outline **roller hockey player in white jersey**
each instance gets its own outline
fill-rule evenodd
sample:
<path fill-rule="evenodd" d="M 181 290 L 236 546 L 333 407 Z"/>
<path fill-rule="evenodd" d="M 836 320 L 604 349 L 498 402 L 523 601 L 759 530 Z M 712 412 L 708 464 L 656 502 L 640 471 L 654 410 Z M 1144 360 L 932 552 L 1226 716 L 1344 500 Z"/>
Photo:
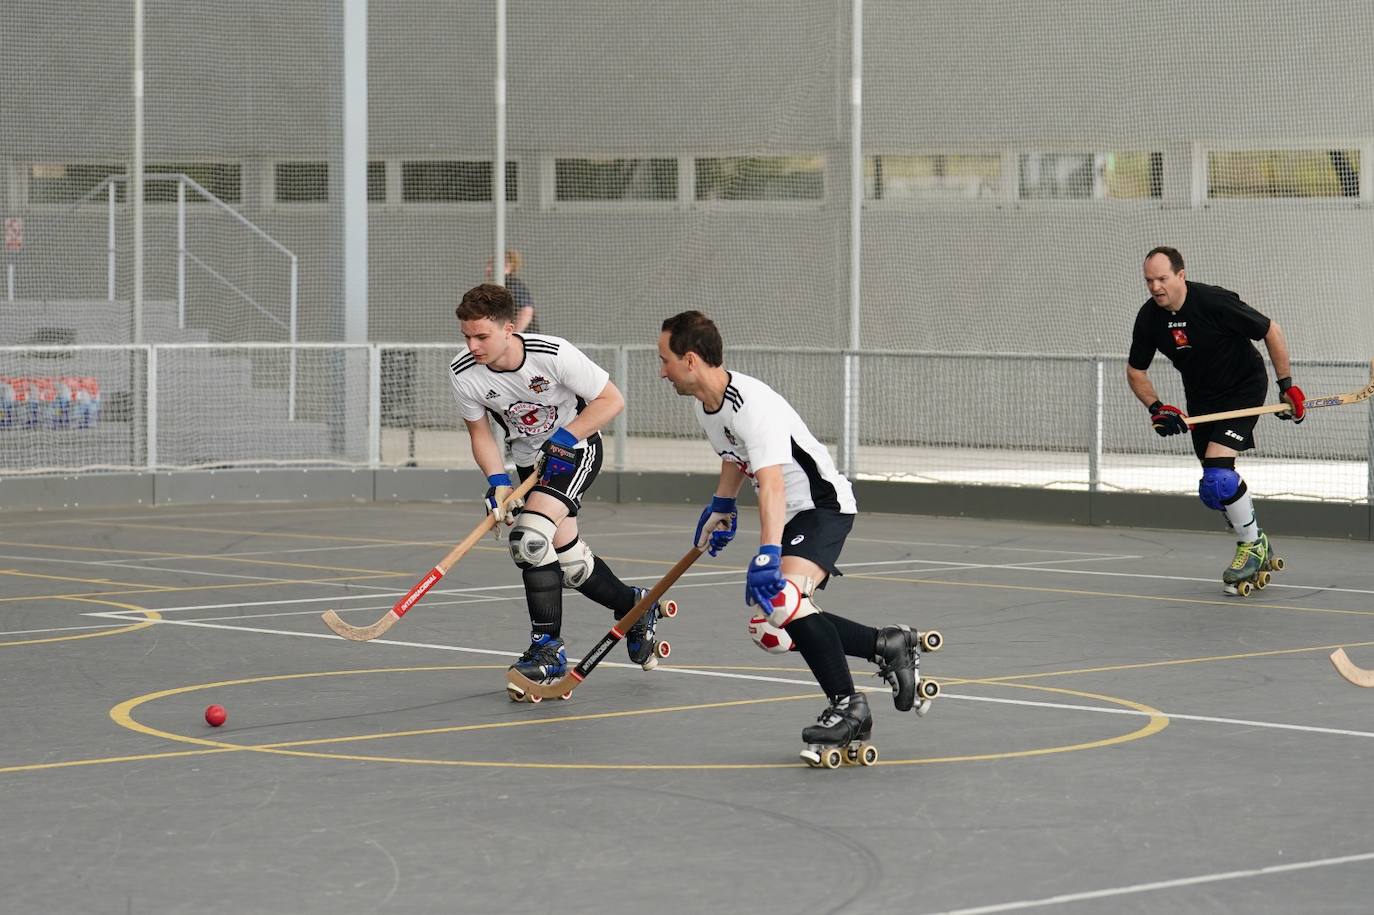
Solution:
<path fill-rule="evenodd" d="M 600 430 L 624 408 L 623 397 L 604 370 L 568 341 L 548 335 L 514 332 L 515 303 L 507 288 L 484 283 L 468 291 L 455 310 L 467 348 L 449 367 L 455 396 L 469 433 L 474 459 L 487 478 L 486 506 L 501 522 L 510 527 L 508 543 L 512 559 L 522 572 L 531 624 L 530 646 L 512 668 L 535 682 L 555 680 L 567 673 L 567 655 L 561 635 L 563 586 L 573 588 L 612 611 L 617 621 L 630 611 L 644 591 L 624 584 L 579 536 L 577 518 L 581 499 L 596 479 L 604 459 Z M 658 609 L 654 606 L 625 635 L 629 656 L 647 670 L 657 665 L 655 630 Z M 501 447 L 493 435 L 488 415 L 502 427 L 521 481 L 536 471 L 542 476 L 525 501 L 502 506 L 513 490 Z"/>
<path fill-rule="evenodd" d="M 818 608 L 813 593 L 839 572 L 835 566 L 857 510 L 851 487 L 792 406 L 763 381 L 723 367 L 723 341 L 715 324 L 699 311 L 687 311 L 663 321 L 658 346 L 660 373 L 680 395 L 695 397 L 693 412 L 722 461 L 717 490 L 698 520 L 694 542 L 714 555 L 731 541 L 737 528 L 736 497 L 746 478 L 753 480 L 760 504 L 760 545 L 748 568 L 744 601 L 759 608 L 749 628 L 756 642 L 770 651 L 794 643 L 831 703 L 813 725 L 804 729 L 802 758 L 811 765 L 832 768 L 844 761 L 872 765 L 878 754 L 871 742 L 872 720 L 866 696 L 856 690 L 845 655 L 873 661 L 892 688 L 896 708 L 924 712 L 939 685 L 919 677 L 919 650 L 939 648 L 939 633 L 917 633 L 904 626 L 872 627 Z"/>

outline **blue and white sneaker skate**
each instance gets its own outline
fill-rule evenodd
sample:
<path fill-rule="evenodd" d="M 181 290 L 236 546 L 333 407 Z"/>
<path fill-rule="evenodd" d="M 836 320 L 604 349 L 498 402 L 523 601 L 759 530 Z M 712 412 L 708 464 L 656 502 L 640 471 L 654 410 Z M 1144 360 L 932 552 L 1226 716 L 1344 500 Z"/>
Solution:
<path fill-rule="evenodd" d="M 567 657 L 563 641 L 548 634 L 532 634 L 532 640 L 528 649 L 510 669 L 533 681 L 543 683 L 552 682 L 564 676 L 567 671 Z"/>

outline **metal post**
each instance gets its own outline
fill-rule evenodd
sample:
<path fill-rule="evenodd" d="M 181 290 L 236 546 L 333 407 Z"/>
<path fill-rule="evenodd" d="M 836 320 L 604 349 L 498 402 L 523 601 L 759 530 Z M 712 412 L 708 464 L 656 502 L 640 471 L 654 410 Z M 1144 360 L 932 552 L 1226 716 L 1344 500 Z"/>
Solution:
<path fill-rule="evenodd" d="M 117 185 L 116 181 L 110 181 L 108 189 L 107 242 L 107 301 L 114 303 L 116 296 L 116 217 Z"/>
<path fill-rule="evenodd" d="M 154 472 L 157 467 L 157 454 L 158 414 L 157 395 L 158 351 L 155 346 L 148 346 L 145 351 L 147 368 L 146 373 L 146 467 L 149 472 Z"/>
<path fill-rule="evenodd" d="M 495 152 L 493 166 L 493 200 L 495 213 L 494 228 L 494 254 L 492 264 L 492 282 L 505 286 L 506 183 L 505 178 L 507 115 L 506 85 L 507 67 L 507 11 L 506 0 L 496 0 L 496 49 L 495 105 L 496 123 Z"/>
<path fill-rule="evenodd" d="M 342 175 L 343 261 L 343 340 L 349 343 L 366 343 L 368 339 L 368 317 L 369 253 L 367 181 L 368 159 L 368 0 L 344 0 Z"/>
<path fill-rule="evenodd" d="M 185 329 L 186 256 L 186 185 L 184 179 L 178 179 L 177 186 L 177 283 L 178 325 L 180 329 Z"/>
<path fill-rule="evenodd" d="M 134 143 L 132 173 L 130 182 L 134 219 L 134 251 L 133 342 L 143 343 L 144 265 L 144 68 L 144 0 L 134 0 Z"/>
<path fill-rule="evenodd" d="M 12 303 L 15 298 L 15 266 L 13 262 L 7 263 L 7 295 L 8 301 Z"/>
<path fill-rule="evenodd" d="M 298 340 L 298 257 L 292 253 L 290 263 L 290 302 L 289 335 L 290 348 L 289 353 L 288 406 L 288 421 L 294 421 L 296 417 L 297 355 L 296 345 Z"/>
<path fill-rule="evenodd" d="M 624 472 L 626 464 L 628 428 L 627 406 L 614 419 L 614 430 L 615 438 L 613 460 L 613 467 L 616 472 Z M 627 391 L 628 379 L 628 353 L 624 345 L 619 345 L 616 350 L 615 365 L 615 384 L 623 395 Z"/>
<path fill-rule="evenodd" d="M 369 405 L 368 412 L 368 454 L 369 466 L 375 470 L 379 468 L 381 459 L 380 404 L 381 358 L 380 346 L 372 343 L 368 348 L 369 369 L 368 396 Z"/>
<path fill-rule="evenodd" d="M 1095 356 L 1092 362 L 1094 378 L 1094 406 L 1091 436 L 1088 458 L 1088 489 L 1090 493 L 1095 493 L 1099 490 L 1104 436 L 1103 424 L 1104 418 L 1104 366 L 1101 358 Z"/>
<path fill-rule="evenodd" d="M 848 351 L 844 357 L 842 428 L 839 450 L 841 472 L 852 478 L 857 473 L 859 370 L 857 351 L 861 344 L 861 226 L 864 183 L 862 145 L 862 100 L 863 0 L 852 0 L 850 108 L 850 185 L 849 318 L 850 330 Z"/>

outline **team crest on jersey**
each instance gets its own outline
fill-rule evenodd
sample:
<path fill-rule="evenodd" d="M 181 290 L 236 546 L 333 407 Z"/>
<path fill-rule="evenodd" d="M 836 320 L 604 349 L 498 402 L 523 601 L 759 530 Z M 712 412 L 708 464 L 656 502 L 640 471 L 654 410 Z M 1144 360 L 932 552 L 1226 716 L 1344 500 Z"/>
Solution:
<path fill-rule="evenodd" d="M 558 412 L 556 406 L 524 402 L 516 402 L 508 407 L 506 411 L 511 429 L 523 436 L 533 436 L 545 433 L 552 429 L 556 424 Z"/>
<path fill-rule="evenodd" d="M 551 386 L 551 382 L 546 378 L 541 375 L 537 375 L 529 381 L 529 389 L 536 394 L 545 392 Z"/>
<path fill-rule="evenodd" d="M 728 442 L 733 446 L 738 447 L 739 443 L 728 427 L 723 427 L 723 433 Z"/>
<path fill-rule="evenodd" d="M 1173 337 L 1176 348 L 1190 348 L 1189 341 L 1185 330 L 1180 327 L 1174 327 L 1169 329 Z"/>

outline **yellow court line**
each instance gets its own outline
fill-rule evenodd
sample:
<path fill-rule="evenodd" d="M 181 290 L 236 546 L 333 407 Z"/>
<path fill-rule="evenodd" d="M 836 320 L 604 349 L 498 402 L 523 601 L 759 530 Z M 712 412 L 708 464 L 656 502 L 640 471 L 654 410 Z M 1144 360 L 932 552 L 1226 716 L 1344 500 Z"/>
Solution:
<path fill-rule="evenodd" d="M 9 647 L 71 641 L 110 636 L 135 631 L 149 627 L 162 618 L 159 612 L 134 605 L 106 600 L 89 600 L 79 597 L 70 597 L 65 599 L 81 601 L 128 610 L 145 614 L 146 620 L 126 626 L 75 635 L 71 635 L 6 642 L 0 642 L 0 647 Z"/>
<path fill-rule="evenodd" d="M 96 598 L 108 596 L 125 596 L 139 594 L 169 594 L 195 591 L 240 589 L 256 587 L 269 587 L 283 585 L 302 585 L 374 580 L 382 578 L 395 577 L 398 573 L 375 574 L 306 579 L 265 579 L 258 581 L 200 585 L 196 586 L 168 586 L 135 590 L 108 592 L 89 592 L 70 594 L 46 594 L 23 596 L 0 597 L 0 603 L 42 600 Z"/>
<path fill-rule="evenodd" d="M 63 576 L 25 572 L 13 569 L 0 570 L 1 575 L 58 581 L 125 586 L 135 588 L 141 588 L 154 587 L 145 582 L 136 583 L 126 582 L 105 578 L 88 578 L 73 576 Z"/>
<path fill-rule="evenodd" d="M 502 669 L 501 665 L 458 665 L 433 667 L 348 670 L 266 676 L 172 688 L 129 699 L 109 710 L 112 721 L 137 732 L 216 749 L 250 751 L 281 755 L 354 761 L 496 768 L 557 769 L 631 769 L 638 770 L 687 769 L 699 770 L 796 768 L 800 763 L 652 764 L 582 763 L 533 763 L 513 761 L 485 761 L 376 756 L 301 751 L 290 748 L 385 739 L 629 717 L 815 698 L 814 693 L 746 700 L 736 700 L 680 706 L 465 725 L 253 745 L 241 745 L 175 734 L 140 723 L 131 716 L 134 708 L 157 699 L 202 690 L 277 681 L 377 673 Z M 879 760 L 880 765 L 907 765 L 1021 758 L 1111 746 L 1147 737 L 1167 727 L 1170 719 L 1157 709 L 1134 701 L 1062 688 L 1015 684 L 1004 684 L 1016 688 L 1054 692 L 1131 708 L 1151 716 L 1145 725 L 1126 734 L 1077 744 L 1006 752 L 903 760 Z"/>
<path fill-rule="evenodd" d="M 1358 610 L 1264 603 L 1257 602 L 1249 598 L 1212 599 L 1146 595 L 1128 592 L 1105 592 L 1060 588 L 980 582 L 969 582 L 922 578 L 907 578 L 851 573 L 846 578 L 866 580 L 920 584 L 933 584 L 963 587 L 1025 591 L 1073 595 L 1080 597 L 1101 597 L 1218 606 L 1233 608 L 1245 607 L 1360 616 L 1374 616 L 1374 610 Z"/>
<path fill-rule="evenodd" d="M 398 575 L 403 573 L 384 570 L 360 569 L 350 566 L 336 566 L 281 560 L 260 559 L 235 555 L 222 555 L 202 553 L 178 553 L 86 547 L 70 545 L 27 543 L 17 543 L 0 540 L 0 545 L 24 546 L 39 549 L 125 554 L 158 558 L 224 562 L 240 564 L 278 566 L 320 571 L 365 572 L 377 574 L 393 574 Z"/>

